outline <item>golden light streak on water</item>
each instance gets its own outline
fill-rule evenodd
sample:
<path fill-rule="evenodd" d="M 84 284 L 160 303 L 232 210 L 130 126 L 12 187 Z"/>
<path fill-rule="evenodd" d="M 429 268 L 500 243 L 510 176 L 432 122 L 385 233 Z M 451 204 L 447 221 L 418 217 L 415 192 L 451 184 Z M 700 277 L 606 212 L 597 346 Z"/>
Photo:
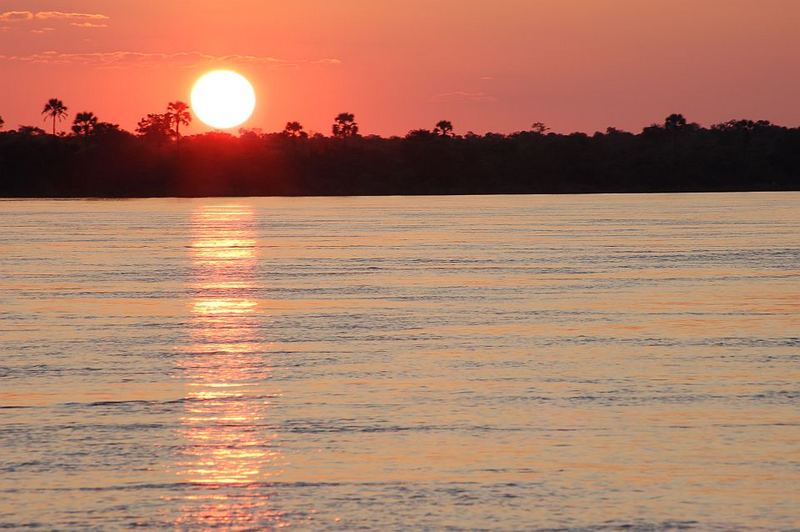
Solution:
<path fill-rule="evenodd" d="M 278 474 L 277 465 L 281 454 L 272 447 L 273 436 L 267 433 L 269 403 L 264 385 L 271 369 L 265 365 L 268 355 L 258 338 L 258 326 L 253 320 L 259 304 L 245 295 L 253 288 L 252 279 L 257 258 L 256 243 L 251 226 L 254 212 L 245 206 L 229 205 L 199 206 L 192 215 L 193 241 L 191 251 L 195 295 L 192 301 L 191 337 L 196 341 L 185 351 L 186 358 L 182 364 L 187 388 L 185 414 L 181 419 L 186 445 L 186 459 L 178 474 L 190 483 L 210 490 L 205 498 L 194 494 L 183 507 L 183 513 L 176 523 L 178 527 L 224 527 L 230 529 L 246 528 L 265 519 L 274 521 L 275 526 L 282 525 L 280 514 L 269 508 L 269 498 L 253 488 Z M 221 486 L 235 490 L 224 495 L 215 493 Z"/>

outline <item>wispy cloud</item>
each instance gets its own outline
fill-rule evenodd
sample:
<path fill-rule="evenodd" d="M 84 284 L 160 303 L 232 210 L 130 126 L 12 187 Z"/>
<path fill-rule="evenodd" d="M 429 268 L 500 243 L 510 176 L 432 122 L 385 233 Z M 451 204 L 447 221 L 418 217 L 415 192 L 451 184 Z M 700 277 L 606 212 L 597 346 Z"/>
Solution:
<path fill-rule="evenodd" d="M 101 24 L 90 22 L 71 22 L 70 25 L 71 26 L 82 28 L 107 28 L 109 24 Z"/>
<path fill-rule="evenodd" d="M 10 22 L 25 21 L 33 20 L 34 16 L 33 12 L 27 11 L 8 11 L 0 13 L 0 21 L 6 22 Z"/>
<path fill-rule="evenodd" d="M 54 51 L 47 51 L 24 55 L 0 55 L 0 61 L 34 64 L 63 65 L 82 65 L 91 67 L 106 68 L 141 66 L 160 66 L 165 65 L 191 67 L 200 65 L 221 64 L 243 64 L 293 68 L 303 65 L 337 65 L 342 63 L 339 59 L 331 58 L 290 60 L 267 56 L 245 55 L 215 55 L 199 52 L 155 53 L 131 51 L 99 52 L 83 53 L 69 53 Z"/>
<path fill-rule="evenodd" d="M 445 93 L 437 94 L 430 99 L 435 102 L 460 101 L 481 102 L 479 103 L 494 102 L 498 100 L 495 97 L 482 91 L 471 92 L 467 91 L 454 91 Z"/>
<path fill-rule="evenodd" d="M 34 18 L 41 20 L 57 20 L 80 21 L 88 21 L 109 20 L 108 16 L 101 14 L 94 14 L 70 12 L 48 11 L 34 13 Z"/>
<path fill-rule="evenodd" d="M 0 13 L 0 22 L 12 22 L 16 23 L 23 22 L 49 21 L 56 22 L 61 21 L 68 22 L 73 26 L 84 28 L 89 28 L 108 27 L 101 22 L 110 20 L 110 17 L 97 13 L 86 13 L 51 11 L 41 11 L 37 12 L 27 11 L 8 11 Z M 33 33 L 43 33 L 37 29 L 32 30 Z"/>

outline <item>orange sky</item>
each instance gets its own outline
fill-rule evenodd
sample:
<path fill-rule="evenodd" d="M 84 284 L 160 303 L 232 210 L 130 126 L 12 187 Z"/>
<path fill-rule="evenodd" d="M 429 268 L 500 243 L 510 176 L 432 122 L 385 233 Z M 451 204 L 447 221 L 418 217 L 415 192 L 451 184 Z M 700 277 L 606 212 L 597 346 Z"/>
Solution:
<path fill-rule="evenodd" d="M 540 120 L 559 132 L 600 130 L 613 126 L 634 131 L 675 111 L 706 125 L 732 118 L 768 119 L 784 125 L 800 126 L 800 0 L 105 0 L 0 0 L 0 113 L 9 129 L 21 124 L 42 125 L 41 108 L 48 97 L 61 97 L 72 113 L 87 110 L 131 130 L 145 113 L 163 111 L 168 100 L 188 99 L 192 81 L 209 68 L 225 66 L 239 71 L 252 80 L 260 100 L 255 114 L 245 126 L 279 131 L 288 120 L 300 120 L 308 129 L 329 133 L 332 117 L 340 111 L 354 111 L 364 133 L 404 134 L 412 128 L 431 127 L 438 119 L 451 119 L 457 132 L 516 131 Z M 197 120 L 189 132 L 204 131 Z"/>

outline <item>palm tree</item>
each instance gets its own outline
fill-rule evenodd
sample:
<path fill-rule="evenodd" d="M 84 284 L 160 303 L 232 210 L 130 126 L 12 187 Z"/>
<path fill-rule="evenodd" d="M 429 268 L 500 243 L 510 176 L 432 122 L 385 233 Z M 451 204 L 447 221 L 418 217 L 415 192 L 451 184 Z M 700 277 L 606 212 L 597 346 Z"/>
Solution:
<path fill-rule="evenodd" d="M 359 129 L 358 125 L 354 119 L 354 114 L 350 113 L 341 113 L 335 117 L 335 122 L 332 127 L 332 132 L 335 137 L 344 138 L 357 136 Z"/>
<path fill-rule="evenodd" d="M 73 122 L 72 130 L 75 135 L 86 137 L 94 133 L 95 130 L 98 123 L 98 119 L 92 112 L 79 112 L 76 116 Z"/>
<path fill-rule="evenodd" d="M 442 120 L 437 122 L 436 126 L 433 131 L 439 136 L 444 137 L 452 136 L 453 126 L 451 122 L 446 120 Z"/>
<path fill-rule="evenodd" d="M 175 132 L 177 140 L 179 141 L 181 137 L 180 132 L 180 126 L 182 125 L 189 126 L 192 120 L 192 118 L 189 105 L 181 101 L 176 101 L 168 104 L 167 110 L 167 114 L 170 118 L 171 123 L 174 123 L 175 127 Z"/>
<path fill-rule="evenodd" d="M 51 118 L 53 122 L 53 135 L 56 136 L 56 122 L 64 119 L 68 115 L 67 111 L 68 109 L 60 99 L 52 98 L 45 104 L 42 114 L 48 116 L 44 119 Z"/>

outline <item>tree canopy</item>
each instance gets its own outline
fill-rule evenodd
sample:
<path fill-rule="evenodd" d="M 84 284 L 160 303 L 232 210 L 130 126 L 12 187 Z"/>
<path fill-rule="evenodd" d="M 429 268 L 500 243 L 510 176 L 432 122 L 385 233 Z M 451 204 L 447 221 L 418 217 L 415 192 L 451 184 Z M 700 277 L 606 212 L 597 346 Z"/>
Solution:
<path fill-rule="evenodd" d="M 281 132 L 267 133 L 255 129 L 243 130 L 239 136 L 218 132 L 184 136 L 179 150 L 175 150 L 178 126 L 174 113 L 189 112 L 170 106 L 166 113 L 150 113 L 141 119 L 134 135 L 85 111 L 75 115 L 71 136 L 54 136 L 33 125 L 0 131 L 0 196 L 111 196 L 304 195 L 536 193 L 759 190 L 800 190 L 800 128 L 787 128 L 762 120 L 734 119 L 704 128 L 676 113 L 636 134 L 609 127 L 591 136 L 583 133 L 555 134 L 538 121 L 529 130 L 506 134 L 455 134 L 452 122 L 442 119 L 431 129 L 415 129 L 403 137 L 361 136 L 353 113 L 339 113 L 332 123 L 332 137 L 307 133 L 298 121 L 289 122 Z M 49 111 L 67 112 L 61 101 Z"/>

